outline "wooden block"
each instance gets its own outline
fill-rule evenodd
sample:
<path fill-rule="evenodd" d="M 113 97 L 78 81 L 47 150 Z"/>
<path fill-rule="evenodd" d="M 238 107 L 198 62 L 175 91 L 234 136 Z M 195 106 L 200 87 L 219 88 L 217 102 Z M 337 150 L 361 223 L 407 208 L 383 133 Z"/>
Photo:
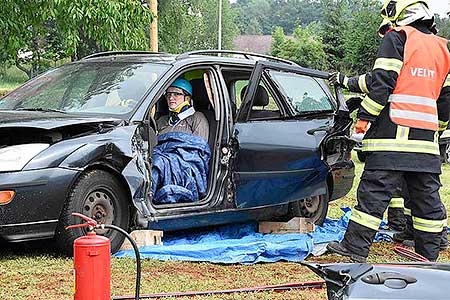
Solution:
<path fill-rule="evenodd" d="M 259 233 L 275 233 L 279 234 L 288 233 L 310 233 L 314 232 L 314 223 L 308 218 L 296 217 L 286 222 L 259 222 Z"/>
<path fill-rule="evenodd" d="M 162 245 L 162 243 L 163 231 L 147 230 L 135 230 L 137 231 L 132 231 L 130 234 L 133 239 L 136 243 L 138 247 L 148 246 L 153 245 Z M 128 239 L 125 239 L 124 242 L 121 247 L 120 250 L 129 250 L 134 248 L 132 246 Z"/>

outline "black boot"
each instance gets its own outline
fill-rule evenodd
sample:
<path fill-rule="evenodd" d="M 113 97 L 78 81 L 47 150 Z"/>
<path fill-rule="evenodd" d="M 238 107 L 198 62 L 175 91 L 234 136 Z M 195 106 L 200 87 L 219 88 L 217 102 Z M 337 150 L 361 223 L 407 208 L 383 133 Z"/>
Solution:
<path fill-rule="evenodd" d="M 330 252 L 338 254 L 344 256 L 349 257 L 352 261 L 360 263 L 366 263 L 367 261 L 367 257 L 364 257 L 357 254 L 353 253 L 345 247 L 342 243 L 336 242 L 330 242 L 327 246 L 327 250 Z"/>
<path fill-rule="evenodd" d="M 405 225 L 406 221 L 405 216 L 403 212 L 403 208 L 395 208 L 389 207 L 388 210 L 388 225 L 390 230 L 398 231 L 402 232 L 405 228 Z"/>

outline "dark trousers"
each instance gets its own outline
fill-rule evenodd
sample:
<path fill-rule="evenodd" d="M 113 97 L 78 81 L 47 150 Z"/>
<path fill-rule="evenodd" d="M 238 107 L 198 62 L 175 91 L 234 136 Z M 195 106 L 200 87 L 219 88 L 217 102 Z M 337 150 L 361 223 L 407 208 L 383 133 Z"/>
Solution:
<path fill-rule="evenodd" d="M 354 208 L 359 211 L 381 220 L 384 212 L 388 206 L 397 189 L 405 183 L 409 196 L 408 206 L 411 208 L 412 216 L 428 220 L 434 220 L 438 221 L 446 219 L 446 212 L 439 195 L 439 189 L 441 185 L 439 179 L 439 174 L 429 173 L 382 170 L 365 170 L 362 175 L 360 183 L 357 190 L 358 203 Z M 363 256 L 368 256 L 370 246 L 377 231 L 362 225 L 351 220 L 346 233 L 344 237 L 343 244 L 346 248 L 353 252 Z M 415 243 L 415 251 L 432 261 L 437 259 L 439 252 L 441 233 L 418 230 L 414 228 L 413 231 Z"/>

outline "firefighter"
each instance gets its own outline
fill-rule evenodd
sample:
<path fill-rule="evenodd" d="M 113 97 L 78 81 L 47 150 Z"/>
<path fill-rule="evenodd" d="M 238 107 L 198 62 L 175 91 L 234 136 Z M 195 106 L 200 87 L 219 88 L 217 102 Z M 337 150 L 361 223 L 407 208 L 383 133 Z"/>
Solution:
<path fill-rule="evenodd" d="M 415 245 L 415 251 L 431 261 L 436 261 L 439 254 L 441 234 L 446 223 L 446 212 L 439 195 L 441 166 L 439 153 L 438 132 L 447 129 L 450 106 L 450 54 L 447 47 L 448 41 L 433 34 L 432 30 L 434 19 L 427 1 L 407 0 L 386 0 L 383 6 L 381 16 L 392 23 L 393 30 L 383 38 L 372 72 L 372 82 L 357 114 L 358 120 L 355 126 L 357 131 L 366 132 L 363 141 L 363 151 L 372 152 L 367 158 L 357 193 L 358 200 L 342 242 L 332 242 L 327 247 L 328 251 L 349 257 L 354 261 L 365 262 L 371 245 L 381 222 L 383 214 L 396 190 L 404 181 L 409 193 Z M 367 131 L 369 121 L 371 125 Z"/>
<path fill-rule="evenodd" d="M 408 194 L 406 190 L 406 186 L 403 184 L 397 190 L 390 202 L 388 208 L 388 222 L 389 228 L 395 231 L 399 231 L 399 233 L 394 233 L 393 240 L 409 247 L 414 247 L 413 234 L 413 225 L 411 213 L 411 209 L 408 202 Z M 369 72 L 365 74 L 349 78 L 345 75 L 339 72 L 335 72 L 330 75 L 329 80 L 331 84 L 335 84 L 352 92 L 368 94 L 372 79 L 372 74 Z M 379 36 L 382 37 L 388 32 L 392 30 L 392 26 L 390 21 L 385 18 L 380 25 L 378 31 Z M 444 226 L 441 239 L 440 250 L 446 250 L 448 246 L 447 226 Z M 437 34 L 436 22 L 432 26 L 430 29 L 433 34 Z M 440 133 L 443 132 L 441 127 Z"/>

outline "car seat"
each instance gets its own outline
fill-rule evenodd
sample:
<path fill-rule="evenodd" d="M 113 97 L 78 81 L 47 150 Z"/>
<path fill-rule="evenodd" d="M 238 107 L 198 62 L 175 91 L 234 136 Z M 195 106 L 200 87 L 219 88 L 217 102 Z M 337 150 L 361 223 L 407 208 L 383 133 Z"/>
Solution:
<path fill-rule="evenodd" d="M 278 110 L 269 110 L 264 108 L 269 105 L 269 96 L 264 86 L 258 85 L 254 99 L 252 104 L 252 108 L 250 114 L 250 119 L 261 119 L 272 118 L 282 116 Z M 243 102 L 245 94 L 248 86 L 244 86 L 241 91 L 241 98 Z M 252 109 L 256 107 L 260 107 L 257 109 Z"/>

